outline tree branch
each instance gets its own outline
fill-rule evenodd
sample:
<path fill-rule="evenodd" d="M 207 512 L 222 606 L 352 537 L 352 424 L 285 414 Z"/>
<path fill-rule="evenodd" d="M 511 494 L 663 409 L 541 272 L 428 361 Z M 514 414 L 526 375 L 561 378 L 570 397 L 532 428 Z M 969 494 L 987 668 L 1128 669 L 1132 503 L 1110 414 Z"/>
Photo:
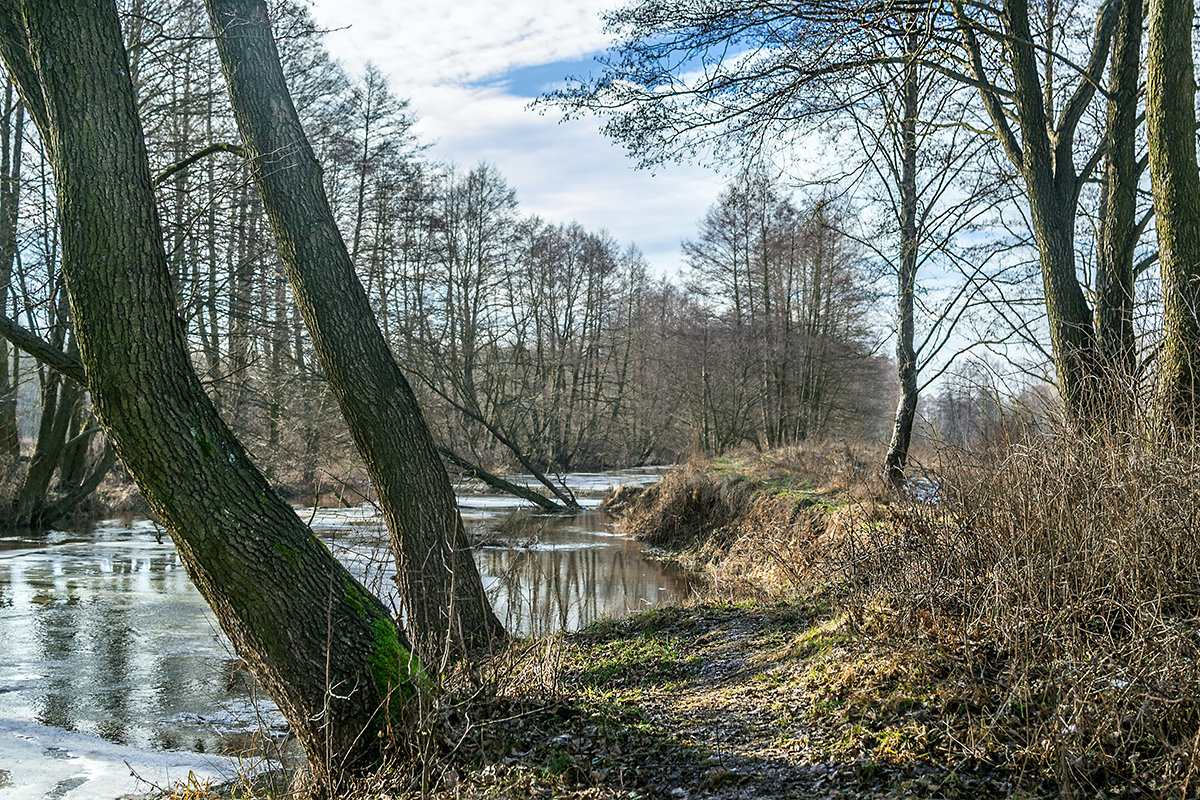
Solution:
<path fill-rule="evenodd" d="M 187 168 L 194 163 L 210 155 L 220 152 L 225 152 L 245 158 L 245 151 L 240 145 L 222 142 L 217 142 L 208 145 L 170 166 L 154 177 L 153 184 L 157 187 L 174 175 Z"/>
<path fill-rule="evenodd" d="M 16 347 L 65 377 L 83 386 L 87 386 L 86 376 L 82 360 L 60 350 L 20 325 L 6 316 L 0 315 L 0 336 L 7 340 Z"/>

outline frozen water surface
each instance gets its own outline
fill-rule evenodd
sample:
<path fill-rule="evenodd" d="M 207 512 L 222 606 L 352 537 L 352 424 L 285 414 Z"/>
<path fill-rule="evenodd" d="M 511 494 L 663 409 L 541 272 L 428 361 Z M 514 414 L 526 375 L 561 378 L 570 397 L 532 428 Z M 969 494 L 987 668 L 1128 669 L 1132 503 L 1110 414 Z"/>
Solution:
<path fill-rule="evenodd" d="M 193 775 L 213 781 L 227 780 L 239 766 L 237 756 L 272 757 L 287 751 L 286 728 L 275 706 L 255 689 L 183 568 L 168 537 L 149 519 L 107 520 L 80 530 L 0 536 L 0 626 L 4 639 L 0 668 L 0 798 L 106 799 L 148 791 L 149 781 L 161 785 Z M 459 495 L 465 523 L 478 540 L 477 558 L 495 609 L 511 630 L 531 634 L 573 629 L 604 615 L 616 616 L 683 597 L 688 590 L 688 576 L 644 554 L 638 544 L 614 531 L 612 520 L 592 510 L 576 516 L 540 515 L 515 498 L 474 493 Z M 385 529 L 370 504 L 348 509 L 298 509 L 300 514 L 355 573 L 389 601 L 392 572 Z M 596 506 L 601 492 L 620 484 L 646 484 L 658 479 L 658 469 L 562 476 L 587 507 Z"/>

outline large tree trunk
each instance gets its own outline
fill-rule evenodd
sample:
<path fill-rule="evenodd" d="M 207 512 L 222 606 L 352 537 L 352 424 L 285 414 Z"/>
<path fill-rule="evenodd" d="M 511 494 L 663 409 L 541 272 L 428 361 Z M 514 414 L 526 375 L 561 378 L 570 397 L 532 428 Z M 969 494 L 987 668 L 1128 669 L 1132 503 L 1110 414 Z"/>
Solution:
<path fill-rule="evenodd" d="M 1075 273 L 1076 265 L 1074 245 L 1075 205 L 1077 201 L 1072 191 L 1068 196 L 1049 188 L 1039 190 L 1031 188 L 1031 206 L 1035 240 L 1039 249 L 1045 301 L 1059 391 L 1069 414 L 1079 423 L 1098 419 L 1102 403 L 1102 372 L 1091 311 Z"/>
<path fill-rule="evenodd" d="M 1115 404 L 1114 412 L 1129 413 L 1133 396 L 1130 384 L 1134 376 L 1136 355 L 1133 326 L 1134 254 L 1137 243 L 1136 204 L 1140 171 L 1136 154 L 1143 0 L 1122 0 L 1110 61 L 1110 80 L 1105 136 L 1106 162 L 1100 235 L 1097 260 L 1096 330 L 1104 368 L 1111 376 L 1110 402 Z"/>
<path fill-rule="evenodd" d="M 1055 114 L 1046 102 L 1036 64 L 1036 55 L 1029 21 L 1028 0 L 1006 0 L 1004 14 L 1010 38 L 1006 46 L 1012 62 L 1018 118 L 1023 135 L 1018 163 L 1026 184 L 1030 203 L 1032 230 L 1039 253 L 1047 318 L 1059 391 L 1069 414 L 1078 421 L 1094 420 L 1099 392 L 1099 362 L 1092 314 L 1076 273 L 1075 228 L 1080 180 L 1073 162 L 1073 126 L 1052 130 Z M 1112 25 L 1107 24 L 1098 29 L 1098 38 L 1104 42 L 1103 51 L 1107 54 Z"/>
<path fill-rule="evenodd" d="M 330 209 L 318 165 L 300 123 L 285 82 L 265 3 L 260 0 L 206 0 L 226 81 L 254 177 L 277 242 L 281 258 L 323 370 L 375 486 L 391 536 L 398 569 L 399 592 L 418 653 L 431 664 L 465 650 L 491 645 L 504 632 L 486 599 L 451 487 L 413 392 L 379 330 Z"/>
<path fill-rule="evenodd" d="M 63 239 L 63 265 L 79 347 L 95 410 L 125 466 L 173 538 L 186 570 L 257 679 L 278 703 L 315 770 L 334 771 L 374 755 L 391 693 L 407 688 L 408 651 L 387 610 L 357 582 L 268 485 L 219 416 L 192 370 L 175 308 L 140 123 L 114 3 L 90 0 L 30 0 L 18 9 L 16 0 L 0 0 L 0 36 L 6 68 L 18 78 L 28 108 L 42 107 L 35 117 L 52 159 Z"/>
<path fill-rule="evenodd" d="M 1096 93 L 1109 52 L 1116 17 L 1105 3 L 1098 14 L 1091 53 L 1075 87 L 1057 114 L 1051 103 L 1051 80 L 1039 70 L 1039 60 L 1053 51 L 1039 52 L 1030 23 L 1028 0 L 1006 0 L 999 11 L 1007 57 L 1004 69 L 1011 72 L 1010 97 L 1015 113 L 992 87 L 976 33 L 976 26 L 962 2 L 952 0 L 958 25 L 994 134 L 1025 182 L 1030 204 L 1032 229 L 1039 253 L 1047 318 L 1059 391 L 1069 417 L 1086 426 L 1102 418 L 1104 408 L 1102 362 L 1093 317 L 1076 272 L 1074 233 L 1079 193 L 1083 178 L 1074 166 L 1074 146 L 1077 127 Z"/>
<path fill-rule="evenodd" d="M 1200 228 L 1200 177 L 1196 157 L 1195 83 L 1191 33 L 1195 14 L 1192 0 L 1150 0 L 1147 69 L 1147 126 L 1149 155 L 1163 289 L 1164 338 L 1159 357 L 1159 399 L 1163 420 L 1192 430 L 1196 422 L 1196 368 L 1200 353 Z"/>

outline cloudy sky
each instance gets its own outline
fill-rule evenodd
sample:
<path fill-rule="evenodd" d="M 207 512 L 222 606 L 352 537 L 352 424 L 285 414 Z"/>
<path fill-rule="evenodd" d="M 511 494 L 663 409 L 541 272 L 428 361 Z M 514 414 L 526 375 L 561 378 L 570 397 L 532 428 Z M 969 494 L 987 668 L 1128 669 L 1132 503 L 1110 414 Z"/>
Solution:
<path fill-rule="evenodd" d="M 680 263 L 679 242 L 695 234 L 696 222 L 720 192 L 721 177 L 699 167 L 670 165 L 651 172 L 634 169 L 621 147 L 601 136 L 597 118 L 561 123 L 553 110 L 544 115 L 526 108 L 530 100 L 571 74 L 586 74 L 592 67 L 592 56 L 605 47 L 599 13 L 620 0 L 460 0 L 446 4 L 417 0 L 314 0 L 312 11 L 318 22 L 331 30 L 326 43 L 334 56 L 356 74 L 370 60 L 390 77 L 395 94 L 411 98 L 422 138 L 434 142 L 432 156 L 472 166 L 484 159 L 496 165 L 516 191 L 523 210 L 556 222 L 577 220 L 590 229 L 607 228 L 622 244 L 637 243 L 657 272 L 673 273 Z"/>

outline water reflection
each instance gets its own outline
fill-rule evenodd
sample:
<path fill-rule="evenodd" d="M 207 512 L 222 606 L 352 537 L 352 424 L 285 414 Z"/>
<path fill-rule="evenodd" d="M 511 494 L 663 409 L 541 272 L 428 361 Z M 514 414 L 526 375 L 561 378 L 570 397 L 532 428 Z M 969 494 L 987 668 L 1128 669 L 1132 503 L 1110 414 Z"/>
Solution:
<path fill-rule="evenodd" d="M 8 771 L 2 797 L 37 797 L 75 775 L 86 760 L 92 780 L 66 796 L 112 797 L 132 789 L 123 762 L 132 759 L 180 770 L 198 769 L 195 753 L 222 753 L 248 746 L 260 730 L 277 739 L 286 732 L 277 709 L 259 696 L 215 624 L 205 603 L 190 583 L 171 544 L 148 520 L 111 520 L 84 530 L 0 537 L 0 631 L 5 639 L 0 654 L 0 762 Z M 537 516 L 511 517 L 520 504 L 503 497 L 462 497 L 464 520 L 484 542 L 476 555 L 498 614 L 511 631 L 538 634 L 579 627 L 602 616 L 615 616 L 683 597 L 689 588 L 686 575 L 642 554 L 636 543 L 614 533 L 612 522 L 596 512 L 570 518 Z M 385 531 L 372 508 L 308 511 L 316 531 L 359 577 L 380 588 L 393 586 Z M 109 792 L 100 776 L 108 774 L 123 787 Z M 604 476 L 581 476 L 588 489 Z"/>
<path fill-rule="evenodd" d="M 506 542 L 488 544 L 478 550 L 478 559 L 494 607 L 509 630 L 523 633 L 546 634 L 561 630 L 574 630 L 604 616 L 619 616 L 686 596 L 690 579 L 681 569 L 647 558 L 635 541 L 613 534 L 610 520 L 592 512 L 574 518 L 534 517 L 528 522 L 530 537 Z"/>

